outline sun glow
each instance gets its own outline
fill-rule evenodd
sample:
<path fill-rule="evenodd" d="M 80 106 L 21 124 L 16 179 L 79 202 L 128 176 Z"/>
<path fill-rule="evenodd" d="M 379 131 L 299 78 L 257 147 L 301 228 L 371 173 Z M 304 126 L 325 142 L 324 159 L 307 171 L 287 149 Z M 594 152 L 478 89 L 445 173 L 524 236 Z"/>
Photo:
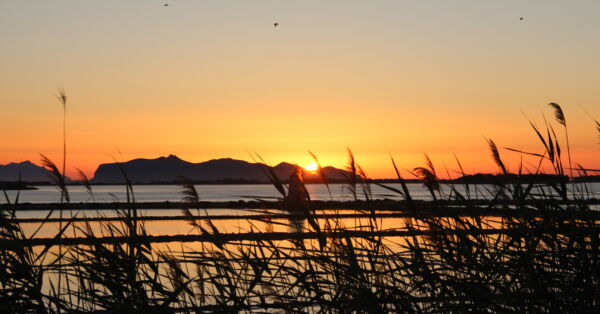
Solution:
<path fill-rule="evenodd" d="M 304 166 L 304 169 L 311 172 L 315 172 L 318 168 L 317 164 L 315 163 L 317 162 L 313 162 L 309 164 Z"/>

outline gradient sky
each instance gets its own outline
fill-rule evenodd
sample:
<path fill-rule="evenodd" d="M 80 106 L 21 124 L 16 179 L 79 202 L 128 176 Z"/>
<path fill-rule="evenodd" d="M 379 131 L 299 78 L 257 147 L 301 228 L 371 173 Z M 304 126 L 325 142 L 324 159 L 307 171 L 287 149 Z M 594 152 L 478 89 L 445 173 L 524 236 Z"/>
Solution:
<path fill-rule="evenodd" d="M 274 164 L 284 160 L 302 165 L 310 163 L 309 149 L 319 156 L 323 164 L 344 167 L 347 147 L 352 148 L 358 161 L 372 177 L 393 177 L 389 156 L 393 155 L 400 167 L 409 169 L 423 164 L 423 153 L 428 153 L 438 168 L 456 169 L 453 154 L 457 155 L 468 172 L 496 172 L 484 137 L 491 138 L 500 146 L 540 152 L 541 148 L 523 113 L 538 123 L 543 123 L 542 114 L 553 121 L 547 102 L 561 103 L 566 114 L 574 160 L 590 168 L 600 168 L 598 137 L 591 117 L 600 118 L 600 1 L 334 1 L 148 1 L 0 1 L 0 164 L 30 160 L 39 164 L 39 152 L 60 163 L 62 148 L 62 108 L 54 96 L 58 88 L 65 88 L 69 99 L 67 121 L 69 175 L 77 166 L 91 176 L 97 164 L 140 157 L 152 158 L 172 154 L 195 163 L 222 156 L 250 160 L 247 150 L 254 150 Z M 512 170 L 516 170 L 518 155 L 501 150 Z"/>

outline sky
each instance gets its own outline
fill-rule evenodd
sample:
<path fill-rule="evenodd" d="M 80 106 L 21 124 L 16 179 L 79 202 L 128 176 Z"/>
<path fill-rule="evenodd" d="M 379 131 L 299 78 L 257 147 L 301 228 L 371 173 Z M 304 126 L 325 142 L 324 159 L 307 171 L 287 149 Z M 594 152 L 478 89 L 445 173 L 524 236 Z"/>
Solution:
<path fill-rule="evenodd" d="M 67 174 L 75 178 L 75 166 L 91 176 L 99 163 L 173 155 L 194 163 L 224 157 L 251 160 L 248 150 L 257 152 L 273 165 L 283 161 L 306 165 L 312 161 L 307 151 L 313 151 L 324 165 L 345 167 L 348 147 L 369 176 L 382 179 L 395 176 L 389 157 L 393 156 L 402 170 L 424 165 L 424 153 L 429 154 L 443 178 L 446 168 L 455 176 L 455 154 L 469 173 L 498 171 L 489 153 L 486 137 L 500 146 L 541 153 L 542 146 L 528 123 L 528 118 L 541 126 L 554 120 L 548 102 L 558 102 L 565 111 L 573 160 L 589 168 L 600 168 L 598 136 L 593 119 L 600 119 L 600 3 L 596 1 L 278 1 L 163 1 L 16 1 L 0 0 L 0 164 L 29 160 L 39 164 L 40 152 L 60 164 L 62 153 L 62 106 L 54 96 L 63 87 L 67 95 Z M 511 170 L 517 170 L 521 155 L 500 149 Z M 560 138 L 564 140 L 564 130 L 554 123 Z M 525 157 L 525 165 L 530 167 L 536 162 Z"/>

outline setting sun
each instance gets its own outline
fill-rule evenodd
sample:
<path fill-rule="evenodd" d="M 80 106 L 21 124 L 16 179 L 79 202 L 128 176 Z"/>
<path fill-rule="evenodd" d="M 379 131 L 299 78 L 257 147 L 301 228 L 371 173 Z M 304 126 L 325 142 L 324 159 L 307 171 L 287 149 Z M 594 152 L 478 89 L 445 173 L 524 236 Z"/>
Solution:
<path fill-rule="evenodd" d="M 311 172 L 315 172 L 318 168 L 317 164 L 314 162 L 313 162 L 309 164 L 304 166 L 304 169 Z"/>
<path fill-rule="evenodd" d="M 460 1 L 263 0 L 143 1 L 22 1 L 0 0 L 0 281 L 0 314 L 39 312 L 277 312 L 480 312 L 591 312 L 600 307 L 599 223 L 600 219 L 600 0 Z"/>

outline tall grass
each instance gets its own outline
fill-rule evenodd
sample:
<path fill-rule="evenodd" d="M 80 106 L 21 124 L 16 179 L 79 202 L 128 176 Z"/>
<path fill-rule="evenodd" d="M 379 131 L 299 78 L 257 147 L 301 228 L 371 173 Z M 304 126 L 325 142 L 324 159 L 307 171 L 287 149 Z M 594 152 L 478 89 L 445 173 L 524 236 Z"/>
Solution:
<path fill-rule="evenodd" d="M 391 163 L 401 188 L 381 185 L 402 197 L 406 206 L 396 209 L 408 213 L 401 224 L 390 230 L 377 217 L 378 212 L 367 175 L 348 149 L 348 179 L 346 186 L 355 201 L 363 200 L 365 214 L 352 224 L 335 217 L 317 217 L 299 169 L 293 173 L 287 186 L 267 167 L 261 168 L 281 197 L 278 210 L 300 214 L 307 227 L 293 229 L 294 222 L 272 219 L 266 210 L 260 225 L 249 221 L 250 233 L 258 236 L 246 240 L 225 240 L 227 234 L 211 221 L 208 209 L 200 208 L 201 196 L 189 180 L 181 178 L 183 207 L 182 216 L 203 240 L 186 245 L 179 243 L 164 245 L 149 242 L 144 221 L 139 219 L 133 188 L 125 170 L 121 167 L 127 194 L 126 206 L 114 210 L 121 220 L 93 225 L 88 222 L 62 224 L 54 238 L 59 246 L 34 247 L 26 243 L 38 233 L 27 236 L 15 218 L 15 210 L 1 210 L 0 218 L 0 312 L 12 313 L 107 312 L 115 313 L 136 312 L 162 313 L 189 312 L 359 312 L 364 313 L 401 312 L 597 312 L 600 306 L 600 234 L 593 205 L 586 201 L 595 195 L 588 189 L 569 189 L 562 164 L 562 145 L 549 124 L 543 130 L 531 123 L 534 134 L 543 146 L 543 152 L 528 153 L 512 149 L 506 150 L 538 159 L 533 174 L 540 174 L 541 164 L 547 163 L 561 179 L 557 182 L 523 181 L 524 171 L 520 165 L 514 182 L 495 181 L 492 196 L 484 200 L 476 193 L 481 187 L 464 183 L 463 193 L 453 185 L 442 183 L 431 159 L 426 154 L 424 165 L 411 170 L 430 192 L 434 202 L 415 202 L 393 158 Z M 493 160 L 502 175 L 511 174 L 511 168 L 502 160 L 501 151 L 493 140 L 487 140 Z M 69 201 L 64 178 L 56 166 L 45 157 L 45 163 L 64 199 Z M 67 231 L 86 239 L 87 244 L 66 246 L 59 245 Z M 291 228 L 284 239 L 272 240 L 257 235 L 274 234 L 279 224 Z M 385 236 L 388 231 L 403 232 L 401 236 Z M 457 157 L 458 172 L 464 176 L 465 172 Z M 319 163 L 319 175 L 327 180 Z M 450 193 L 441 193 L 442 188 L 449 188 Z M 203 213 L 208 219 L 196 219 Z"/>
<path fill-rule="evenodd" d="M 37 234 L 44 225 L 42 222 L 28 237 L 25 233 L 21 225 L 15 222 L 16 213 L 14 209 L 0 212 L 0 266 L 0 313 L 27 313 L 32 312 L 45 313 L 48 307 L 60 308 L 67 301 L 56 297 L 56 283 L 50 283 L 50 293 L 45 292 L 42 288 L 45 279 L 57 270 L 62 272 L 58 265 L 65 255 L 60 252 L 56 254 L 51 254 L 51 245 L 46 245 L 39 250 L 29 246 L 20 245 L 21 242 L 35 238 Z M 62 225 L 54 237 L 54 240 L 60 239 L 72 223 L 68 222 Z M 4 193 L 7 203 L 11 204 L 8 194 Z M 12 204 L 18 206 L 18 195 Z M 53 213 L 51 209 L 45 218 L 49 218 Z"/>

